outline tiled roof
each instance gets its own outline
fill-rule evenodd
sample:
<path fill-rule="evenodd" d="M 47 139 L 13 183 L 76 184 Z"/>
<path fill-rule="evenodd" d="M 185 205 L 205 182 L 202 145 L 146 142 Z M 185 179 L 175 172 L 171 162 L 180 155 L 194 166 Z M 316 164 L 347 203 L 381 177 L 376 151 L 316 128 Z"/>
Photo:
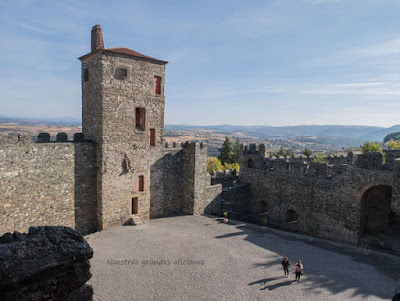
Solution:
<path fill-rule="evenodd" d="M 92 54 L 100 52 L 108 52 L 120 54 L 142 58 L 144 59 L 153 61 L 158 62 L 163 64 L 167 64 L 169 62 L 165 61 L 156 59 L 142 54 L 127 48 L 123 47 L 115 47 L 117 48 L 112 48 L 100 49 L 94 52 L 92 52 L 79 58 L 81 60 L 91 56 Z"/>

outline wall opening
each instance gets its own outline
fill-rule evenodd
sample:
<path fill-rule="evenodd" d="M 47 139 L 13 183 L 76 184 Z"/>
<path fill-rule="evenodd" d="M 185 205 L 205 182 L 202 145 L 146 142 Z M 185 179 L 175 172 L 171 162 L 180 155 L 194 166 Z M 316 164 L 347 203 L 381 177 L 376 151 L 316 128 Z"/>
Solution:
<path fill-rule="evenodd" d="M 88 82 L 89 80 L 89 73 L 88 68 L 85 68 L 83 72 L 83 78 L 85 82 Z"/>
<path fill-rule="evenodd" d="M 153 128 L 149 130 L 149 145 L 151 146 L 155 146 L 156 144 L 156 132 L 154 128 Z"/>
<path fill-rule="evenodd" d="M 254 161 L 250 158 L 247 162 L 247 167 L 250 168 L 254 168 Z"/>
<path fill-rule="evenodd" d="M 144 176 L 142 175 L 141 174 L 138 178 L 138 191 L 144 191 Z"/>
<path fill-rule="evenodd" d="M 145 130 L 146 115 L 146 111 L 145 108 L 136 108 L 135 111 L 135 128 L 138 130 Z"/>
<path fill-rule="evenodd" d="M 131 210 L 131 214 L 138 214 L 138 199 L 139 198 L 135 197 L 133 198 L 132 199 Z"/>
<path fill-rule="evenodd" d="M 154 76 L 154 94 L 156 95 L 160 95 L 161 93 L 161 77 L 159 76 Z"/>
<path fill-rule="evenodd" d="M 259 208 L 261 213 L 268 213 L 268 203 L 265 201 L 259 201 Z"/>
<path fill-rule="evenodd" d="M 392 187 L 388 185 L 378 185 L 370 188 L 363 193 L 361 200 L 361 235 L 376 235 L 380 233 L 384 233 L 387 229 L 389 225 L 389 219 L 391 212 Z"/>
<path fill-rule="evenodd" d="M 294 209 L 290 209 L 286 211 L 286 222 L 293 222 L 298 220 L 298 216 L 296 211 Z"/>
<path fill-rule="evenodd" d="M 116 68 L 115 71 L 114 78 L 121 80 L 123 80 L 127 78 L 128 73 L 126 68 Z"/>

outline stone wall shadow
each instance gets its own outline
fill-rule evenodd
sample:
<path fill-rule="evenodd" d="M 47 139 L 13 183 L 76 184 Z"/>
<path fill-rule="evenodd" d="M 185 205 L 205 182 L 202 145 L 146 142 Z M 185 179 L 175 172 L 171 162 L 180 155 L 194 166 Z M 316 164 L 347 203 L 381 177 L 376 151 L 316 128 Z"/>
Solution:
<path fill-rule="evenodd" d="M 83 235 L 97 231 L 97 161 L 97 151 L 95 143 L 85 142 L 80 142 L 78 143 L 74 143 L 74 156 L 75 154 L 74 163 L 74 193 L 75 229 Z"/>
<path fill-rule="evenodd" d="M 394 256 L 372 253 L 368 256 L 354 246 L 349 244 L 341 244 L 318 239 L 311 243 L 307 242 L 306 236 L 269 228 L 264 234 L 260 227 L 243 223 L 240 224 L 226 225 L 232 227 L 232 233 L 214 237 L 220 239 L 243 235 L 245 240 L 260 247 L 280 255 L 283 259 L 286 255 L 291 263 L 291 269 L 299 258 L 301 259 L 306 273 L 302 279 L 304 284 L 310 291 L 322 288 L 327 289 L 334 294 L 350 290 L 354 290 L 353 297 L 356 296 L 364 297 L 372 295 L 382 298 L 391 298 L 394 291 L 384 292 L 377 292 L 376 287 L 370 283 L 369 273 L 377 273 L 382 274 L 392 279 L 396 283 L 398 279 L 398 272 L 400 269 L 400 261 Z M 360 272 L 357 270 L 345 270 L 351 267 L 341 265 L 340 258 L 337 254 L 350 257 L 350 260 L 355 262 L 357 267 L 361 268 L 365 265 L 370 266 L 369 270 L 361 275 L 364 279 L 359 279 L 352 275 Z M 263 266 L 264 263 L 260 257 L 260 263 L 255 264 L 255 266 Z M 280 266 L 280 261 L 275 259 L 276 265 Z"/>
<path fill-rule="evenodd" d="M 175 153 L 167 153 L 153 163 L 150 169 L 150 189 L 151 193 L 150 198 L 150 219 L 182 214 L 183 186 L 183 174 L 182 170 L 183 166 L 183 151 L 181 150 Z"/>

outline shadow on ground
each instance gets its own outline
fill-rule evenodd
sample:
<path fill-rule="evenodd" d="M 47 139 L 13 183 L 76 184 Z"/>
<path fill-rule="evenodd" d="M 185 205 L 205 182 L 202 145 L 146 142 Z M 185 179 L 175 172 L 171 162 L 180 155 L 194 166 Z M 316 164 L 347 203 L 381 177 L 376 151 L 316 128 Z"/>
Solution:
<path fill-rule="evenodd" d="M 378 292 L 368 276 L 369 275 L 358 275 L 357 266 L 361 271 L 366 269 L 364 265 L 368 265 L 372 273 L 379 273 L 397 281 L 400 269 L 400 261 L 398 257 L 394 256 L 388 256 L 384 254 L 372 253 L 367 256 L 354 246 L 343 244 L 338 244 L 327 241 L 320 240 L 316 240 L 312 243 L 306 242 L 306 237 L 272 229 L 264 233 L 253 225 L 239 224 L 235 224 L 231 223 L 226 226 L 232 228 L 232 232 L 227 234 L 215 237 L 217 239 L 224 239 L 232 237 L 241 236 L 246 240 L 260 247 L 280 255 L 275 259 L 268 258 L 270 261 L 265 261 L 255 264 L 255 267 L 270 267 L 275 265 L 279 266 L 283 257 L 288 256 L 291 261 L 291 277 L 294 277 L 293 271 L 295 262 L 301 258 L 304 265 L 306 277 L 302 279 L 302 285 L 318 294 L 319 289 L 328 289 L 334 294 L 342 292 L 351 289 L 355 291 L 353 296 L 361 296 L 365 297 L 373 295 L 382 298 L 386 298 L 393 292 Z M 293 281 L 282 277 L 273 277 L 259 280 L 248 284 L 250 286 L 258 284 L 267 284 L 259 290 L 272 290 L 291 285 Z M 357 263 L 354 270 L 346 270 L 352 268 L 345 266 L 341 267 L 340 264 L 338 254 L 348 256 L 353 262 Z M 270 285 L 267 283 L 279 279 L 283 280 Z M 326 258 L 320 258 L 323 254 Z M 296 248 L 293 247 L 294 243 L 296 243 Z M 323 250 L 328 252 L 321 252 Z"/>

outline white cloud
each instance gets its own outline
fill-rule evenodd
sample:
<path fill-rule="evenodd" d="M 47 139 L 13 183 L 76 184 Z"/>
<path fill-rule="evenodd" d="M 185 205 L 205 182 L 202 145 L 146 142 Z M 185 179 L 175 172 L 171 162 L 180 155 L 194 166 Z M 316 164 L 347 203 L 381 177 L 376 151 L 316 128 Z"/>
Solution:
<path fill-rule="evenodd" d="M 335 95 L 355 95 L 368 97 L 371 96 L 396 96 L 400 95 L 400 83 L 371 82 L 366 82 L 364 83 L 354 83 L 336 84 L 321 86 L 323 87 L 305 89 L 298 92 L 301 94 L 317 94 L 324 95 L 328 94 Z"/>
<path fill-rule="evenodd" d="M 377 44 L 372 46 L 368 46 L 360 48 L 350 50 L 343 53 L 345 55 L 350 55 L 354 57 L 360 56 L 367 57 L 387 56 L 390 55 L 400 54 L 400 39 L 394 39 L 389 41 L 388 41 Z"/>
<path fill-rule="evenodd" d="M 366 82 L 362 83 L 355 83 L 337 84 L 333 86 L 338 87 L 351 87 L 355 88 L 360 87 L 377 86 L 381 86 L 385 84 L 384 82 Z"/>

